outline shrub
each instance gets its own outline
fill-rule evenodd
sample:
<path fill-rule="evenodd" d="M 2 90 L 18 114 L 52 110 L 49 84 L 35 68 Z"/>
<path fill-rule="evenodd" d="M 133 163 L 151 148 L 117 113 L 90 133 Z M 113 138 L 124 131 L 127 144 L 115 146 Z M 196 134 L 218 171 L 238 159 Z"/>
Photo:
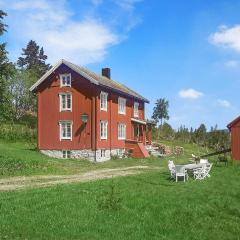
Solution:
<path fill-rule="evenodd" d="M 113 180 L 107 190 L 102 192 L 100 196 L 99 196 L 97 200 L 98 208 L 101 210 L 119 210 L 120 208 L 120 206 L 121 200 L 119 196 L 119 192 L 117 190 L 116 185 L 114 185 Z"/>
<path fill-rule="evenodd" d="M 42 163 L 38 161 L 29 160 L 29 161 L 13 158 L 8 156 L 0 155 L 0 175 L 5 175 L 11 173 L 11 174 L 28 169 L 35 169 L 37 168 L 42 167 Z"/>
<path fill-rule="evenodd" d="M 22 140 L 28 142 L 34 141 L 35 143 L 37 132 L 35 128 L 31 128 L 25 125 L 15 124 L 6 124 L 0 123 L 1 127 L 0 128 L 0 139 L 2 139 L 8 141 L 15 141 Z"/>

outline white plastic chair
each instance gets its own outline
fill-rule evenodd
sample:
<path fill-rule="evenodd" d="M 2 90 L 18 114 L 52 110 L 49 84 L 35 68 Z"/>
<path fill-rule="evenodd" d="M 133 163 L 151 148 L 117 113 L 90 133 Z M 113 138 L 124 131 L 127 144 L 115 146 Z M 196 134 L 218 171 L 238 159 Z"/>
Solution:
<path fill-rule="evenodd" d="M 188 175 L 186 169 L 185 171 L 185 166 L 180 165 L 176 165 L 175 168 L 175 178 L 177 183 L 178 181 L 178 177 L 183 177 L 185 183 L 186 178 L 188 181 Z"/>
<path fill-rule="evenodd" d="M 201 180 L 207 178 L 205 177 L 210 177 L 210 174 L 209 174 L 212 167 L 212 164 L 207 164 L 201 167 L 202 168 L 195 169 L 193 173 L 194 175 L 194 179 L 197 180 Z"/>
<path fill-rule="evenodd" d="M 171 160 L 169 160 L 168 163 L 168 167 L 170 171 L 171 175 L 171 178 L 175 178 L 175 165 L 173 161 Z"/>

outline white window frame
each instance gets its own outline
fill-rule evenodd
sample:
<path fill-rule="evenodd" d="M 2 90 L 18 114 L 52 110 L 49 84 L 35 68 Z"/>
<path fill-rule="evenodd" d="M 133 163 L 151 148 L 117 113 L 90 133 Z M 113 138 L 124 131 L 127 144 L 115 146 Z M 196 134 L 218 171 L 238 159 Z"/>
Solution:
<path fill-rule="evenodd" d="M 106 150 L 105 149 L 101 149 L 101 158 L 105 158 L 106 156 Z"/>
<path fill-rule="evenodd" d="M 71 83 L 72 81 L 71 77 L 71 73 L 64 73 L 66 74 L 61 74 L 59 75 L 60 79 L 60 86 L 63 87 L 71 87 Z M 65 78 L 70 77 L 70 83 L 65 82 L 64 84 L 63 80 L 64 76 Z"/>
<path fill-rule="evenodd" d="M 60 112 L 67 111 L 72 111 L 72 94 L 70 93 L 59 93 L 60 103 Z M 65 102 L 66 101 L 65 105 L 67 106 L 64 108 L 63 107 L 63 96 L 67 97 L 66 98 Z M 70 108 L 67 107 L 68 103 L 67 104 L 69 94 L 70 96 Z"/>
<path fill-rule="evenodd" d="M 63 140 L 72 140 L 72 130 L 73 122 L 71 121 L 65 120 L 67 121 L 60 121 L 59 123 L 59 127 L 60 141 Z M 67 134 L 68 126 L 66 125 L 66 130 L 67 128 L 66 132 L 66 136 L 62 136 L 64 135 L 63 134 L 63 132 L 62 125 L 64 124 L 70 124 L 70 136 L 67 136 L 69 134 Z"/>
<path fill-rule="evenodd" d="M 118 139 L 121 140 L 125 140 L 126 138 L 126 124 L 122 123 L 118 123 Z"/>
<path fill-rule="evenodd" d="M 125 116 L 126 112 L 126 99 L 121 97 L 119 97 L 118 100 L 118 113 L 120 114 L 124 114 Z"/>
<path fill-rule="evenodd" d="M 134 102 L 134 117 L 139 117 L 139 103 L 138 102 Z"/>
<path fill-rule="evenodd" d="M 108 134 L 108 121 L 104 120 L 101 120 L 100 123 L 100 139 L 103 140 L 107 140 Z"/>
<path fill-rule="evenodd" d="M 69 150 L 62 150 L 62 158 L 67 159 L 71 158 L 71 151 Z"/>
<path fill-rule="evenodd" d="M 100 110 L 105 111 L 107 111 L 107 107 L 108 93 L 101 91 L 100 96 Z"/>

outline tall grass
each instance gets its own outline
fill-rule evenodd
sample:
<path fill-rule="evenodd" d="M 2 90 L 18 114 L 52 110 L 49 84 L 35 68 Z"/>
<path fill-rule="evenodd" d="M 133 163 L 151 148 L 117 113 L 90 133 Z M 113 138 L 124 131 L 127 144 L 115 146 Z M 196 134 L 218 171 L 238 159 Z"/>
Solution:
<path fill-rule="evenodd" d="M 37 132 L 36 128 L 32 128 L 26 125 L 16 124 L 12 124 L 0 123 L 0 139 L 13 142 L 17 141 L 21 141 L 30 142 L 36 139 L 37 133 Z"/>

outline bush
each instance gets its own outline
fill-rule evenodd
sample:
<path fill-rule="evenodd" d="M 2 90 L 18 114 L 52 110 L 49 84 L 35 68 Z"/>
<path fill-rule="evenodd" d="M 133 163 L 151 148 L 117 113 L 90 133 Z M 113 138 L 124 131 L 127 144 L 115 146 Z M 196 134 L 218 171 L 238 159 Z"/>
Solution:
<path fill-rule="evenodd" d="M 41 167 L 42 167 L 42 163 L 38 161 L 28 160 L 30 161 L 25 161 L 7 156 L 1 155 L 0 156 L 0 176 L 3 175 L 5 175 L 11 173 L 11 174 L 28 169 L 35 169 Z"/>
<path fill-rule="evenodd" d="M 119 193 L 116 188 L 116 185 L 114 185 L 113 180 L 107 190 L 102 192 L 100 196 L 99 196 L 97 200 L 98 208 L 101 210 L 119 210 L 120 208 L 120 204 L 121 200 L 119 196 Z"/>
<path fill-rule="evenodd" d="M 35 128 L 31 128 L 25 125 L 15 124 L 6 124 L 0 123 L 0 139 L 8 141 L 17 141 L 22 140 L 27 142 L 31 142 L 34 141 L 35 143 L 37 132 Z"/>

